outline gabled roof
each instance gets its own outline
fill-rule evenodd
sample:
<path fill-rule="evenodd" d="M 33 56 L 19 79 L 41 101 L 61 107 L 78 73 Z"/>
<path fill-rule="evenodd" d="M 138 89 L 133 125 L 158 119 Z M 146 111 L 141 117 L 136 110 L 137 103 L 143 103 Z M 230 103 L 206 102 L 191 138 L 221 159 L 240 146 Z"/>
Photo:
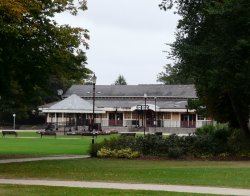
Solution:
<path fill-rule="evenodd" d="M 71 110 L 92 110 L 93 106 L 88 102 L 84 100 L 80 97 L 74 94 L 67 98 L 51 106 L 50 109 L 54 109 Z"/>
<path fill-rule="evenodd" d="M 61 101 L 54 104 L 47 108 L 42 108 L 42 111 L 45 112 L 58 112 L 77 113 L 92 113 L 93 109 L 93 105 L 86 101 L 80 97 L 74 94 Z M 102 110 L 95 108 L 95 113 L 102 113 Z"/>
<path fill-rule="evenodd" d="M 194 85 L 96 85 L 96 97 L 143 97 L 145 92 L 146 93 L 148 97 L 152 97 L 157 96 L 157 97 L 176 98 L 197 98 L 196 93 L 196 91 Z M 73 94 L 76 94 L 81 97 L 92 97 L 93 87 L 92 85 L 72 85 L 66 92 L 66 93 L 62 96 L 67 97 Z"/>

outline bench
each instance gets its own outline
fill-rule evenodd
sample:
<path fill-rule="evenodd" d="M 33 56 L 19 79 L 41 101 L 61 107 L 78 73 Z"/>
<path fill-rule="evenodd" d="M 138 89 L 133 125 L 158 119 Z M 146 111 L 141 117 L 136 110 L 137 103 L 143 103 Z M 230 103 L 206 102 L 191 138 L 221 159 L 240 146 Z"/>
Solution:
<path fill-rule="evenodd" d="M 51 136 L 53 136 L 54 135 L 56 139 L 56 132 L 54 131 L 43 131 L 45 132 L 40 132 L 41 136 L 42 139 L 42 136 L 46 135 Z"/>
<path fill-rule="evenodd" d="M 130 136 L 135 137 L 136 135 L 136 133 L 132 132 L 121 132 L 121 134 L 120 132 L 121 136 Z"/>
<path fill-rule="evenodd" d="M 17 138 L 17 132 L 15 131 L 2 131 L 2 136 L 5 137 L 5 135 L 8 135 L 6 134 L 11 135 L 15 135 Z"/>

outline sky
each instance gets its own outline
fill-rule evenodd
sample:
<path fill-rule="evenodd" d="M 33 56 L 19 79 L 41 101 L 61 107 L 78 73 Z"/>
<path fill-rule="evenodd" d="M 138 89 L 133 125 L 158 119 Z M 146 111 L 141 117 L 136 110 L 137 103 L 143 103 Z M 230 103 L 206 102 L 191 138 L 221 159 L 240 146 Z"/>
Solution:
<path fill-rule="evenodd" d="M 103 85 L 108 85 L 113 84 L 119 75 L 123 75 L 126 80 L 127 84 L 133 85 L 140 84 L 157 84 L 157 74 L 163 71 L 163 66 L 169 62 L 165 51 L 169 51 L 169 46 L 165 45 L 173 42 L 176 36 L 174 36 L 178 19 L 178 15 L 174 15 L 172 10 L 166 12 L 159 9 L 158 5 L 162 0 L 88 0 L 88 10 L 78 14 L 77 16 L 72 16 L 68 14 L 62 14 L 56 17 L 58 24 L 68 24 L 73 27 L 81 27 L 89 30 L 90 39 L 88 42 L 90 47 L 86 52 L 88 60 L 87 67 L 93 71 L 97 75 L 97 80 L 96 84 Z"/>

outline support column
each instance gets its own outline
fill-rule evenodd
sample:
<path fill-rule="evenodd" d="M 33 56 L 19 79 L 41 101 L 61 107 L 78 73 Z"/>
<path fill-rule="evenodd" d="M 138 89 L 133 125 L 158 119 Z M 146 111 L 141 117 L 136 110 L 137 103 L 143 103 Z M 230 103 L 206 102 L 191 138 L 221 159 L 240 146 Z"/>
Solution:
<path fill-rule="evenodd" d="M 57 113 L 55 113 L 55 129 L 58 130 L 58 122 Z"/>

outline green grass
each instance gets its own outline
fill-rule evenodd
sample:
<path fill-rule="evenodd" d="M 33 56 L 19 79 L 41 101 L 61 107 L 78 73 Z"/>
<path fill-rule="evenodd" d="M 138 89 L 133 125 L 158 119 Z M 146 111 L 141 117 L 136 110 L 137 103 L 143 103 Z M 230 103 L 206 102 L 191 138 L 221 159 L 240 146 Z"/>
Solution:
<path fill-rule="evenodd" d="M 86 196 L 99 195 L 101 196 L 106 195 L 126 195 L 149 196 L 153 195 L 158 196 L 191 196 L 191 195 L 195 196 L 206 195 L 204 194 L 200 194 L 176 193 L 170 192 L 154 191 L 132 190 L 127 190 L 105 189 L 83 188 L 77 188 L 59 187 L 37 186 L 12 185 L 0 185 L 0 195 L 11 196 L 15 195 L 24 196 L 40 195 L 44 195 L 48 196 L 53 195 L 82 195 Z"/>
<path fill-rule="evenodd" d="M 71 180 L 106 181 L 113 182 L 145 183 L 168 184 L 193 185 L 232 187 L 250 188 L 250 166 L 249 162 L 221 162 L 199 161 L 174 161 L 138 160 L 83 159 L 77 160 L 43 161 L 36 162 L 14 163 L 1 165 L 0 170 L 0 178 L 35 178 L 48 179 Z M 12 137 L 0 138 L 0 158 L 32 157 L 37 156 L 64 155 L 70 154 L 73 155 L 86 154 L 93 137 L 69 136 L 58 135 L 56 139 L 54 137 L 48 136 L 41 139 L 39 134 L 33 133 L 19 133 L 19 138 Z M 113 136 L 98 136 L 96 142 L 101 142 L 104 138 L 115 137 Z M 36 137 L 34 138 L 20 138 L 22 137 Z"/>
<path fill-rule="evenodd" d="M 91 159 L 84 159 L 80 160 L 71 160 L 49 161 L 4 164 L 4 167 L 0 167 L 0 178 L 33 178 L 50 179 L 73 180 L 106 181 L 115 182 L 143 183 L 166 184 L 193 185 L 228 187 L 235 187 L 250 188 L 250 166 L 249 162 L 217 162 L 195 161 L 172 161 L 128 160 L 113 160 Z"/>
<path fill-rule="evenodd" d="M 0 139 L 0 158 L 30 157 L 42 156 L 55 155 L 65 155 L 69 154 L 74 155 L 86 155 L 88 150 L 91 143 L 91 136 L 66 136 L 60 135 L 55 138 L 54 136 L 45 136 L 42 138 L 40 138 L 40 135 L 35 133 L 30 133 L 18 133 L 18 137 L 9 136 L 4 138 L 2 136 Z M 104 138 L 108 138 L 112 136 L 98 136 L 95 142 L 101 142 Z M 36 137 L 34 138 L 19 138 L 21 137 Z"/>

